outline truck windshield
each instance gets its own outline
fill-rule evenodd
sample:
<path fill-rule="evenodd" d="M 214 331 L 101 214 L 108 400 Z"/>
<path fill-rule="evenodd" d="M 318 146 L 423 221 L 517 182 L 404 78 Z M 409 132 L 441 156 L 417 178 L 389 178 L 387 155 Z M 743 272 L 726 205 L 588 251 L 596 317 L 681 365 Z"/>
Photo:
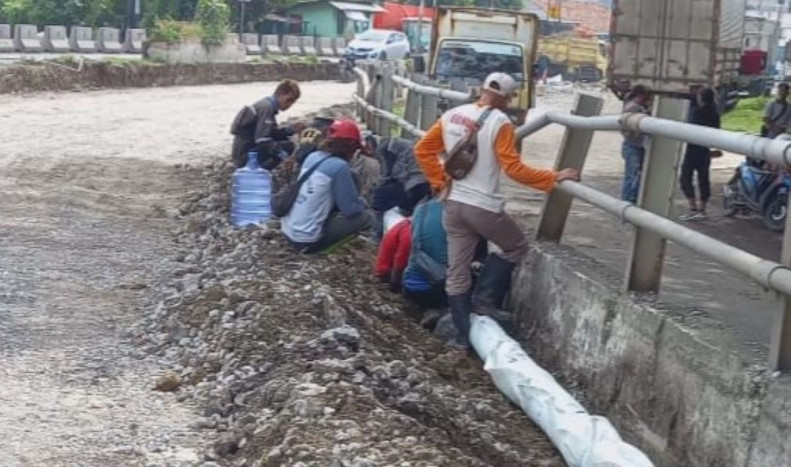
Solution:
<path fill-rule="evenodd" d="M 443 80 L 455 78 L 471 79 L 483 81 L 488 74 L 494 72 L 504 72 L 509 74 L 518 81 L 525 81 L 523 48 L 512 43 L 504 43 L 466 40 L 462 41 L 442 41 L 438 51 L 435 72 L 437 78 Z"/>

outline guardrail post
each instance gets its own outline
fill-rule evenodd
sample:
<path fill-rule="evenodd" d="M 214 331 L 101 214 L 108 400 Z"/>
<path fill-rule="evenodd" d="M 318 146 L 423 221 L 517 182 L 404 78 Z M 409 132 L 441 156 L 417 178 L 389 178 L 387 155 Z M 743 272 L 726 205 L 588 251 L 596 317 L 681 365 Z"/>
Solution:
<path fill-rule="evenodd" d="M 437 115 L 439 99 L 438 97 L 426 94 L 420 94 L 420 108 L 419 129 L 426 131 L 434 124 L 437 119 Z M 427 80 L 420 84 L 429 84 Z"/>
<path fill-rule="evenodd" d="M 678 164 L 684 144 L 683 142 L 663 137 L 653 137 L 649 142 L 645 157 L 638 201 L 638 207 L 667 218 L 671 210 Z M 662 236 L 642 228 L 635 227 L 627 269 L 625 284 L 627 291 L 659 293 L 666 246 L 666 240 Z M 689 107 L 687 100 L 664 97 L 657 97 L 654 106 L 654 115 L 659 118 L 685 122 Z"/>
<path fill-rule="evenodd" d="M 421 101 L 420 94 L 412 90 L 406 89 L 405 90 L 407 94 L 405 109 L 404 119 L 418 126 L 420 115 L 420 103 Z M 412 138 L 411 133 L 405 129 L 402 128 L 401 133 L 401 138 Z"/>
<path fill-rule="evenodd" d="M 556 190 L 549 194 L 543 205 L 536 236 L 539 241 L 560 242 L 571 207 L 573 200 L 572 196 L 559 190 Z M 581 171 L 588 153 L 593 135 L 593 130 L 581 129 L 574 129 L 567 126 L 555 163 L 555 170 L 566 168 L 571 168 Z M 577 96 L 573 114 L 586 117 L 599 115 L 603 105 L 603 99 L 589 94 L 580 93 Z"/>
<path fill-rule="evenodd" d="M 394 101 L 394 82 L 392 78 L 394 71 L 394 62 L 386 62 L 382 64 L 381 73 L 381 84 L 377 107 L 392 113 Z M 378 125 L 378 134 L 383 137 L 391 137 L 392 124 L 390 120 L 382 117 L 380 117 Z"/>
<path fill-rule="evenodd" d="M 357 95 L 364 99 L 365 97 L 364 83 L 362 78 L 355 73 L 357 81 Z M 364 121 L 365 117 L 365 110 L 363 106 L 358 103 L 356 106 L 356 110 L 357 116 L 359 121 Z"/>
<path fill-rule="evenodd" d="M 378 78 L 378 72 L 376 63 L 370 62 L 366 64 L 366 72 L 368 73 L 370 80 L 370 88 L 368 93 L 365 97 L 366 101 L 369 105 L 376 106 L 378 99 L 377 95 L 379 90 L 380 82 Z M 379 119 L 372 113 L 368 111 L 365 121 L 367 128 L 373 132 L 378 133 L 376 125 Z"/>
<path fill-rule="evenodd" d="M 775 371 L 791 371 L 791 296 L 782 294 L 780 298 L 780 303 L 776 305 L 771 333 L 769 360 L 770 368 Z M 791 216 L 787 215 L 783 243 L 781 263 L 786 267 L 791 267 Z M 789 208 L 791 208 L 791 199 L 789 199 Z"/>

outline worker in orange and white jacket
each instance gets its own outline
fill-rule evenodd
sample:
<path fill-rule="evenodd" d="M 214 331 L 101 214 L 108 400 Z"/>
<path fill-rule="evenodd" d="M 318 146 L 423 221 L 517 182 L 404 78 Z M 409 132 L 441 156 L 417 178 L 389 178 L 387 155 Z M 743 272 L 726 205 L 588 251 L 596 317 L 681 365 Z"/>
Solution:
<path fill-rule="evenodd" d="M 505 201 L 500 188 L 500 170 L 517 182 L 547 192 L 551 191 L 559 181 L 579 179 L 579 173 L 571 168 L 559 171 L 533 168 L 522 163 L 519 152 L 515 145 L 515 127 L 503 111 L 520 86 L 510 75 L 503 73 L 492 73 L 484 80 L 479 101 L 447 110 L 415 146 L 416 157 L 435 193 L 441 192 L 446 204 L 443 221 L 448 237 L 448 269 L 446 287 L 451 314 L 458 333 L 457 341 L 451 342 L 456 348 L 469 349 L 470 313 L 494 314 L 501 309 L 504 298 L 509 289 L 513 268 L 527 251 L 527 239 L 513 219 L 504 212 Z M 481 122 L 477 140 L 478 156 L 474 165 L 465 178 L 448 183 L 441 156 L 445 148 L 451 148 L 475 127 L 487 109 L 491 109 L 487 117 Z M 488 256 L 480 276 L 473 297 L 470 267 L 480 236 L 496 244 L 503 253 Z"/>

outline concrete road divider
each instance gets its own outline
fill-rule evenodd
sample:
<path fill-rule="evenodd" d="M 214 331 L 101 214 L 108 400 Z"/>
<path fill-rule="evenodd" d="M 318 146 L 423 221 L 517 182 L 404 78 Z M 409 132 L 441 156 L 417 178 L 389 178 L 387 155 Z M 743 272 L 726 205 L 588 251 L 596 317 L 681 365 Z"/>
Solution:
<path fill-rule="evenodd" d="M 123 47 L 124 52 L 129 53 L 142 53 L 143 48 L 143 44 L 147 38 L 145 29 L 127 29 L 125 33 L 124 48 Z"/>
<path fill-rule="evenodd" d="M 120 30 L 115 28 L 103 27 L 98 29 L 96 45 L 98 51 L 104 53 L 123 53 L 123 46 L 120 41 Z"/>
<path fill-rule="evenodd" d="M 14 52 L 14 45 L 11 33 L 11 26 L 7 24 L 0 24 L 0 52 Z"/>
<path fill-rule="evenodd" d="M 36 25 L 22 24 L 15 25 L 13 42 L 15 50 L 19 52 L 42 52 L 42 47 L 41 41 L 38 35 L 38 30 Z"/>
<path fill-rule="evenodd" d="M 70 52 L 70 46 L 67 31 L 65 26 L 55 25 L 47 25 L 44 29 L 44 35 L 42 43 L 44 51 L 49 52 Z"/>
<path fill-rule="evenodd" d="M 263 35 L 261 43 L 264 54 L 268 54 L 279 55 L 283 54 L 283 50 L 279 44 L 279 39 L 277 35 Z"/>
<path fill-rule="evenodd" d="M 300 46 L 303 55 L 308 56 L 317 56 L 317 50 L 316 50 L 314 37 L 310 36 L 300 36 Z"/>
<path fill-rule="evenodd" d="M 347 45 L 345 37 L 334 37 L 333 40 L 333 46 L 336 56 L 343 56 L 345 50 Z"/>
<path fill-rule="evenodd" d="M 73 26 L 70 31 L 69 42 L 71 50 L 75 52 L 92 53 L 96 51 L 96 44 L 94 40 L 93 31 L 91 27 L 81 27 Z"/>
<path fill-rule="evenodd" d="M 292 55 L 302 55 L 300 36 L 287 35 L 283 37 L 283 50 L 285 54 Z"/>
<path fill-rule="evenodd" d="M 317 51 L 319 55 L 326 56 L 334 56 L 335 52 L 333 46 L 333 37 L 319 37 L 316 46 Z"/>
<path fill-rule="evenodd" d="M 259 55 L 263 52 L 259 43 L 259 36 L 254 33 L 246 33 L 242 35 L 242 42 L 245 46 L 247 54 L 250 55 Z"/>

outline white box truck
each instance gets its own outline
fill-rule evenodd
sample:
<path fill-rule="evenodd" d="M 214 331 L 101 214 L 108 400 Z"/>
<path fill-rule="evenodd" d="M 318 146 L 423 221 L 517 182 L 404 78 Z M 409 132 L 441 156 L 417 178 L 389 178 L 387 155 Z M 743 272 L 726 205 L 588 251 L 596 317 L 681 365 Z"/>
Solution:
<path fill-rule="evenodd" d="M 712 87 L 719 91 L 723 103 L 735 97 L 738 84 L 744 32 L 745 0 L 614 0 L 611 27 L 611 46 L 609 50 L 608 85 L 619 97 L 625 96 L 634 85 L 643 85 L 654 93 L 682 97 L 690 96 L 703 87 Z"/>

